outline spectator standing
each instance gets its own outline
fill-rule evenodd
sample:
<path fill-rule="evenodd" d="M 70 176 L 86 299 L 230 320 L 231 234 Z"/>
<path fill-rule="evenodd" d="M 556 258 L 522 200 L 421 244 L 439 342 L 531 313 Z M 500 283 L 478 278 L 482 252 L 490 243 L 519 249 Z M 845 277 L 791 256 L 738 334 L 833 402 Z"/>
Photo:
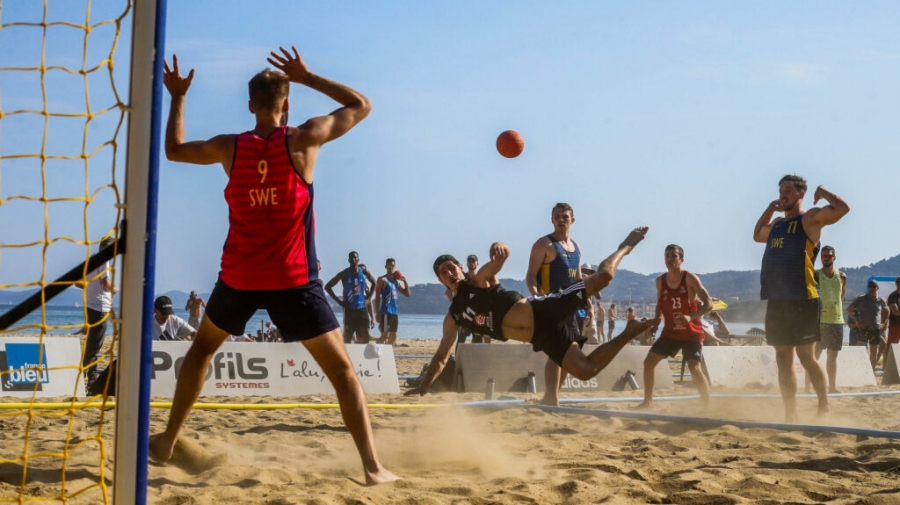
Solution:
<path fill-rule="evenodd" d="M 96 367 L 93 363 L 101 349 L 106 335 L 109 318 L 113 303 L 113 296 L 117 291 L 109 276 L 109 261 L 89 273 L 87 277 L 87 284 L 76 284 L 76 286 L 84 290 L 85 294 L 88 330 L 85 341 L 82 359 L 82 366 L 86 383 L 92 382 L 96 375 Z M 101 242 L 99 250 L 114 246 L 114 238 L 108 237 Z"/>
<path fill-rule="evenodd" d="M 370 338 L 369 329 L 374 326 L 374 321 L 370 319 L 366 301 L 370 299 L 372 292 L 367 285 L 368 281 L 373 287 L 376 281 L 364 266 L 359 264 L 359 254 L 352 250 L 348 255 L 349 267 L 339 272 L 325 285 L 325 289 L 332 298 L 342 307 L 344 316 L 344 331 L 343 336 L 345 344 L 353 342 L 365 344 L 369 342 Z M 332 289 L 338 282 L 342 282 L 343 290 L 342 297 L 338 298 Z"/>
<path fill-rule="evenodd" d="M 596 321 L 595 322 L 598 340 L 602 343 L 607 341 L 605 324 L 606 322 L 606 311 L 603 306 L 600 298 L 596 298 L 595 308 L 594 312 Z"/>
<path fill-rule="evenodd" d="M 608 338 L 612 338 L 613 333 L 615 328 L 615 322 L 618 318 L 616 304 L 611 302 L 607 311 L 607 318 Z"/>
<path fill-rule="evenodd" d="M 890 313 L 889 317 L 888 340 L 888 344 L 895 344 L 900 343 L 900 275 L 895 280 L 896 290 L 889 295 L 887 303 Z M 900 357 L 895 357 L 899 359 Z"/>
<path fill-rule="evenodd" d="M 189 315 L 188 324 L 195 328 L 199 328 L 201 321 L 203 308 L 204 310 L 206 306 L 205 301 L 200 297 L 198 295 L 196 291 L 191 291 L 184 310 L 188 311 Z"/>
<path fill-rule="evenodd" d="M 375 304 L 378 308 L 377 316 L 381 335 L 378 343 L 387 343 L 393 346 L 396 340 L 399 322 L 398 311 L 398 305 L 399 293 L 409 298 L 410 292 L 408 283 L 405 277 L 395 278 L 396 264 L 394 258 L 387 258 L 385 266 L 386 274 L 378 278 L 375 285 Z"/>
<path fill-rule="evenodd" d="M 821 303 L 820 322 L 819 328 L 820 338 L 815 347 L 815 359 L 819 359 L 823 350 L 827 352 L 826 365 L 826 372 L 828 379 L 828 393 L 837 393 L 836 383 L 837 357 L 842 348 L 843 340 L 843 330 L 845 323 L 843 316 L 843 302 L 846 292 L 847 276 L 833 265 L 837 255 L 833 246 L 823 246 L 820 256 L 823 267 L 816 271 L 815 277 L 819 286 Z M 806 383 L 806 390 L 809 391 L 809 379 Z"/>
<path fill-rule="evenodd" d="M 850 305 L 847 310 L 849 318 L 856 327 L 859 334 L 859 339 L 864 340 L 869 346 L 870 359 L 873 371 L 877 364 L 878 354 L 882 346 L 886 347 L 887 340 L 884 335 L 888 324 L 889 311 L 885 301 L 877 295 L 879 287 L 875 280 L 869 280 L 867 287 L 867 293 L 856 298 Z"/>

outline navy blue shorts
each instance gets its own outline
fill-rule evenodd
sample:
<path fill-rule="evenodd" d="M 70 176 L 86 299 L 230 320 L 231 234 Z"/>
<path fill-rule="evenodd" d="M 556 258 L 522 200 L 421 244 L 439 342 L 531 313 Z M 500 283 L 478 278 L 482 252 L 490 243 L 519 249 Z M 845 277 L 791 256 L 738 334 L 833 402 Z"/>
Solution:
<path fill-rule="evenodd" d="M 574 342 L 582 348 L 587 339 L 580 333 L 575 316 L 575 312 L 584 307 L 586 295 L 583 282 L 579 282 L 550 295 L 529 297 L 534 315 L 534 331 L 531 342 L 534 351 L 542 351 L 558 365 L 562 366 L 563 357 Z"/>
<path fill-rule="evenodd" d="M 345 308 L 343 313 L 344 315 L 344 332 L 343 336 L 346 343 L 350 343 L 355 335 L 357 343 L 368 343 L 370 336 L 369 332 L 370 322 L 368 310 L 366 308 L 354 309 L 349 309 Z"/>
<path fill-rule="evenodd" d="M 277 327 L 285 342 L 290 342 L 307 340 L 339 328 L 339 324 L 326 298 L 322 284 L 317 280 L 302 286 L 281 290 L 240 290 L 232 288 L 219 279 L 207 303 L 206 316 L 219 328 L 233 335 L 244 335 L 246 324 L 258 309 L 265 309 L 273 322 Z"/>
<path fill-rule="evenodd" d="M 765 323 L 766 339 L 767 344 L 773 346 L 805 346 L 819 341 L 819 324 L 820 300 L 818 298 L 807 300 L 768 300 Z"/>
<path fill-rule="evenodd" d="M 379 329 L 382 333 L 387 332 L 397 332 L 399 324 L 398 314 L 382 314 L 382 321 L 379 325 Z"/>
<path fill-rule="evenodd" d="M 702 342 L 677 340 L 668 337 L 662 336 L 653 345 L 648 352 L 673 358 L 680 349 L 683 357 L 688 360 L 702 360 Z"/>

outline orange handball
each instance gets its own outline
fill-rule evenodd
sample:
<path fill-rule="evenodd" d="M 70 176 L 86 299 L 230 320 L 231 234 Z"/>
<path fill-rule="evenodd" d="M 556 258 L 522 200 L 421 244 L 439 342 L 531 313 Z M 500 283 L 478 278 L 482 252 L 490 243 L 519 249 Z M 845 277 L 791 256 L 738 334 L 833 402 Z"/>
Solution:
<path fill-rule="evenodd" d="M 496 146 L 499 153 L 506 158 L 515 158 L 523 152 L 525 145 L 524 140 L 518 132 L 514 130 L 506 130 L 499 135 L 496 142 Z"/>
<path fill-rule="evenodd" d="M 397 270 L 396 269 L 393 273 L 393 276 L 394 280 L 399 280 L 403 278 L 403 275 L 401 271 Z"/>

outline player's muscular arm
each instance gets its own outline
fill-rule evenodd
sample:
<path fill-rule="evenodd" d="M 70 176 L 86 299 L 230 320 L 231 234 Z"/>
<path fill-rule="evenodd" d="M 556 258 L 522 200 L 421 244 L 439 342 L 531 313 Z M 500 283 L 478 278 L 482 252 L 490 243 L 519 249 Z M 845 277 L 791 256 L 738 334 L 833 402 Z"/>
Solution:
<path fill-rule="evenodd" d="M 342 271 L 337 274 L 325 285 L 325 289 L 328 294 L 337 302 L 339 306 L 346 308 L 347 304 L 341 299 L 336 296 L 333 290 L 333 288 L 337 283 L 341 281 L 344 275 L 344 271 Z"/>
<path fill-rule="evenodd" d="M 375 306 L 380 307 L 381 297 L 381 292 L 383 288 L 384 277 L 379 277 L 376 284 L 374 288 L 375 294 L 373 305 L 373 310 Z M 382 315 L 379 310 L 376 314 L 377 321 L 380 323 L 382 322 Z"/>
<path fill-rule="evenodd" d="M 754 241 L 761 243 L 767 242 L 772 226 L 772 218 L 775 212 L 779 212 L 782 210 L 779 200 L 773 200 L 760 217 L 755 226 L 753 235 Z"/>
<path fill-rule="evenodd" d="M 698 277 L 693 274 L 689 274 L 687 278 L 687 283 L 689 290 L 695 294 L 700 302 L 697 311 L 689 315 L 689 321 L 701 318 L 712 310 L 712 301 L 709 294 Z"/>
<path fill-rule="evenodd" d="M 553 258 L 548 258 L 549 253 L 548 249 L 552 250 L 555 254 L 555 250 L 552 244 L 546 237 L 542 237 L 533 245 L 529 259 L 528 267 L 525 278 L 526 286 L 531 294 L 541 294 L 537 285 L 537 276 L 542 264 L 553 260 Z"/>
<path fill-rule="evenodd" d="M 422 381 L 418 387 L 409 390 L 404 394 L 407 396 L 415 394 L 424 395 L 428 392 L 428 387 L 434 382 L 446 365 L 448 361 L 455 342 L 457 338 L 458 327 L 449 313 L 445 317 L 442 329 L 443 336 L 438 348 L 430 363 L 426 376 Z"/>
<path fill-rule="evenodd" d="M 856 303 L 854 302 L 848 306 L 847 311 L 848 319 L 852 325 L 856 325 L 860 322 L 855 318 L 856 308 Z"/>
<path fill-rule="evenodd" d="M 823 199 L 827 202 L 826 206 L 811 209 L 804 215 L 803 220 L 804 227 L 813 242 L 817 242 L 819 237 L 817 236 L 822 227 L 836 223 L 838 221 L 849 212 L 850 208 L 848 204 L 841 197 L 826 189 L 821 185 L 817 187 L 814 196 L 814 204 Z"/>
<path fill-rule="evenodd" d="M 221 162 L 225 166 L 226 172 L 230 171 L 230 166 L 226 166 L 233 157 L 234 141 L 234 135 L 221 135 L 205 141 L 185 141 L 184 111 L 187 92 L 192 82 L 194 70 L 190 71 L 186 78 L 180 74 L 177 56 L 173 56 L 173 68 L 169 67 L 168 62 L 164 62 L 164 83 L 171 96 L 170 110 L 166 129 L 165 144 L 166 158 L 172 161 L 207 165 Z"/>
<path fill-rule="evenodd" d="M 411 293 L 409 284 L 405 277 L 402 277 L 400 281 L 398 281 L 398 290 L 407 297 L 410 297 Z M 402 281 L 402 284 L 399 282 Z"/>
<path fill-rule="evenodd" d="M 506 244 L 499 242 L 495 242 L 491 247 L 489 253 L 490 260 L 476 273 L 474 281 L 478 287 L 486 287 L 498 284 L 497 275 L 502 268 L 510 253 L 510 249 Z"/>
<path fill-rule="evenodd" d="M 312 118 L 300 127 L 304 134 L 305 140 L 314 145 L 320 145 L 340 137 L 365 118 L 371 110 L 371 103 L 364 95 L 349 87 L 318 75 L 310 71 L 300 56 L 296 48 L 292 46 L 292 53 L 282 47 L 279 53 L 273 51 L 267 61 L 286 74 L 292 82 L 298 83 L 325 94 L 343 106 L 327 116 Z"/>
<path fill-rule="evenodd" d="M 376 284 L 376 280 L 366 268 L 360 267 L 363 271 L 364 275 L 368 281 L 368 283 L 374 287 Z M 366 299 L 371 299 L 374 289 L 370 289 L 365 293 Z"/>

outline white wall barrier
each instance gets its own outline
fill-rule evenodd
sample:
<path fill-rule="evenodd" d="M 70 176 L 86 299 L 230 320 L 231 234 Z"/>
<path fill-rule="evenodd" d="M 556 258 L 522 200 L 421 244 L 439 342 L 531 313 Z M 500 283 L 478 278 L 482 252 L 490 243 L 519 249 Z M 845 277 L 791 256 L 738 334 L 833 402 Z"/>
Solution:
<path fill-rule="evenodd" d="M 464 392 L 485 392 L 488 378 L 494 379 L 494 388 L 495 394 L 526 391 L 528 374 L 534 372 L 537 392 L 543 392 L 545 388 L 544 368 L 548 358 L 543 352 L 534 352 L 531 345 L 514 343 L 505 344 L 460 344 L 456 352 L 457 373 L 462 380 Z M 610 391 L 622 386 L 622 381 L 628 371 L 632 371 L 640 386 L 643 387 L 643 362 L 650 347 L 644 346 L 625 346 L 606 368 L 589 380 L 583 381 L 569 375 L 561 388 L 561 392 L 594 391 Z M 656 387 L 662 388 L 674 386 L 667 360 L 663 360 L 657 367 Z M 585 345 L 583 349 L 585 354 L 589 354 L 599 346 Z M 626 383 L 624 388 L 629 389 Z"/>
<path fill-rule="evenodd" d="M 774 349 L 770 346 L 721 346 L 703 348 L 703 357 L 711 384 L 715 386 L 742 388 L 752 384 L 765 386 L 778 383 L 777 368 Z M 837 367 L 836 387 L 854 387 L 873 386 L 877 384 L 869 360 L 868 353 L 865 347 L 853 346 L 844 346 L 838 354 Z M 801 389 L 805 380 L 805 370 L 795 356 L 793 366 Z M 823 352 L 819 360 L 824 370 L 828 353 Z"/>
<path fill-rule="evenodd" d="M 900 384 L 900 344 L 891 344 L 884 359 L 884 373 L 882 379 L 882 385 L 891 385 Z"/>
<path fill-rule="evenodd" d="M 247 396 L 294 396 L 312 394 L 334 394 L 334 389 L 322 370 L 302 344 L 289 343 L 225 342 L 212 358 L 201 395 Z M 392 346 L 375 344 L 360 345 L 347 345 L 348 354 L 363 388 L 369 394 L 400 393 Z M 151 396 L 172 398 L 184 356 L 192 343 L 185 342 L 153 341 Z"/>
<path fill-rule="evenodd" d="M 81 349 L 79 339 L 72 338 L 45 337 L 42 344 L 39 337 L 23 337 L 21 338 L 0 338 L 0 369 L 3 373 L 0 377 L 0 396 L 23 397 L 28 398 L 33 397 L 84 396 L 84 382 L 79 380 L 79 367 L 81 360 Z"/>

